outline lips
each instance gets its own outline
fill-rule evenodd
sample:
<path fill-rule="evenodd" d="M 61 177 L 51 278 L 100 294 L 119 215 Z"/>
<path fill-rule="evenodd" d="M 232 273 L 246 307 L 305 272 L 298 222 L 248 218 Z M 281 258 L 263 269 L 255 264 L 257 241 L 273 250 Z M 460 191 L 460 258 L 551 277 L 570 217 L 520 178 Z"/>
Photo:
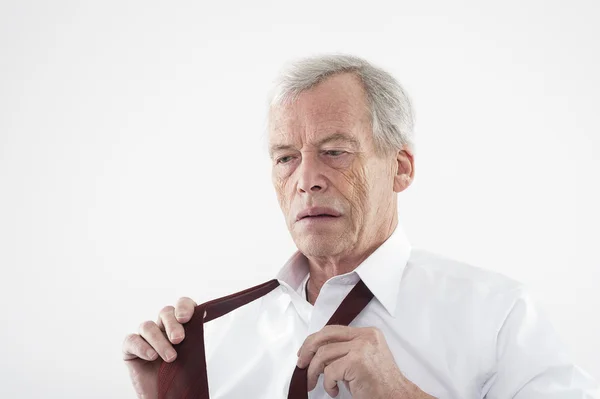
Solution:
<path fill-rule="evenodd" d="M 337 217 L 341 216 L 340 212 L 339 212 L 332 208 L 324 207 L 310 207 L 312 208 L 307 208 L 300 212 L 297 216 L 296 221 L 298 221 L 306 218 L 315 217 Z"/>

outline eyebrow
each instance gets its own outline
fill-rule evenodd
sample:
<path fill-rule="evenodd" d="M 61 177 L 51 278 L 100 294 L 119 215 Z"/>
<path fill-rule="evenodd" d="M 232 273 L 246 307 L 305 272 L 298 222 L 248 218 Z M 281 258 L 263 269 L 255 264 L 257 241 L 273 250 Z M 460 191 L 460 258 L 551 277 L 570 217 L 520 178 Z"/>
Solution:
<path fill-rule="evenodd" d="M 338 132 L 328 136 L 320 140 L 317 144 L 319 147 L 325 144 L 336 141 L 346 142 L 350 144 L 356 148 L 360 147 L 360 144 L 358 140 L 354 137 L 350 135 Z"/>
<path fill-rule="evenodd" d="M 355 148 L 359 148 L 360 144 L 358 140 L 354 137 L 350 135 L 338 132 L 325 137 L 317 142 L 315 146 L 319 147 L 332 142 L 345 142 L 351 145 Z M 293 145 L 278 144 L 271 146 L 269 152 L 272 157 L 275 152 L 285 150 L 294 149 Z"/>

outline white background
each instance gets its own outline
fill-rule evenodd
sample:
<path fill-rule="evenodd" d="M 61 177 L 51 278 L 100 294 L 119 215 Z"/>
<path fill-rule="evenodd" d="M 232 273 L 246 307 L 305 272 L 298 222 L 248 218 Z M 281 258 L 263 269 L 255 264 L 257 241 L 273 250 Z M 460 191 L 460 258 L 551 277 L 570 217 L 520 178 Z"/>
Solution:
<path fill-rule="evenodd" d="M 130 398 L 134 396 L 120 354 L 123 337 L 184 294 L 200 302 L 270 280 L 294 249 L 270 184 L 270 166 L 265 149 L 266 98 L 271 81 L 285 60 L 327 51 L 354 53 L 392 72 L 407 89 L 415 103 L 417 119 L 416 181 L 400 198 L 401 222 L 414 245 L 507 275 L 527 284 L 572 350 L 575 362 L 600 379 L 600 327 L 599 182 L 600 178 L 599 63 L 600 14 L 598 1 L 328 1 L 252 1 L 226 2 L 87 2 L 2 1 L 0 8 L 0 338 L 0 398 Z"/>

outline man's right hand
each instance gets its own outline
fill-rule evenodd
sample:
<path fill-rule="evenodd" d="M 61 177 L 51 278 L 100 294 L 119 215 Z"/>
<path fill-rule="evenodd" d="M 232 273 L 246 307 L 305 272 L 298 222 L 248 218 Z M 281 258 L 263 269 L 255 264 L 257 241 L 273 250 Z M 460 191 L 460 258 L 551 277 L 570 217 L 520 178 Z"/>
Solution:
<path fill-rule="evenodd" d="M 175 307 L 167 306 L 160 311 L 157 323 L 150 321 L 143 322 L 139 328 L 139 334 L 128 334 L 123 343 L 123 358 L 129 369 L 131 380 L 139 399 L 156 399 L 158 395 L 157 382 L 160 365 L 164 362 L 172 362 L 178 356 L 172 345 L 180 343 L 185 338 L 183 324 L 187 323 L 191 318 L 197 305 L 192 299 L 184 297 L 179 299 Z"/>

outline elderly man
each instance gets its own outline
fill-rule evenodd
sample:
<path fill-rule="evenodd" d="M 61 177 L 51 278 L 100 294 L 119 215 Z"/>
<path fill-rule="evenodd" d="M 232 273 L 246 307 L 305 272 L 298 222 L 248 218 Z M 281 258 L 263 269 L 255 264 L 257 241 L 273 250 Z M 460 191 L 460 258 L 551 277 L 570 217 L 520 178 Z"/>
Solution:
<path fill-rule="evenodd" d="M 386 72 L 357 57 L 330 55 L 304 59 L 293 63 L 282 73 L 271 102 L 269 118 L 269 139 L 273 181 L 286 222 L 298 250 L 283 267 L 269 291 L 221 317 L 205 322 L 203 331 L 210 398 L 286 398 L 297 375 L 306 375 L 303 383 L 311 398 L 512 398 L 592 398 L 598 388 L 589 376 L 572 364 L 555 331 L 520 284 L 508 278 L 420 250 L 413 250 L 398 223 L 397 196 L 411 184 L 415 171 L 413 154 L 411 105 L 401 86 Z M 157 322 L 144 322 L 138 334 L 131 334 L 124 340 L 124 356 L 138 397 L 157 398 L 158 369 L 184 355 L 174 349 L 191 338 L 184 327 L 193 315 L 196 304 L 189 298 L 181 298 L 175 307 L 164 307 Z M 363 306 L 344 324 L 333 321 L 344 299 L 360 289 L 370 295 Z"/>

